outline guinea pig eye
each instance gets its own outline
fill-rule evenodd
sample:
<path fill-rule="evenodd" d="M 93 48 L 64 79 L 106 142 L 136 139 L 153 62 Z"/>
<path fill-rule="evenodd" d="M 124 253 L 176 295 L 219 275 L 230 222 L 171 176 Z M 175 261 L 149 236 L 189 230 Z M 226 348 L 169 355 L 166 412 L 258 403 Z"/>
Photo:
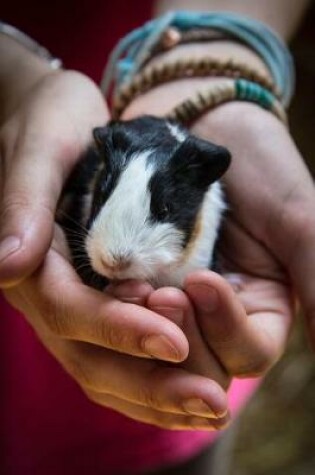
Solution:
<path fill-rule="evenodd" d="M 157 209 L 157 213 L 156 214 L 158 220 L 162 221 L 166 220 L 169 216 L 171 211 L 171 208 L 169 204 L 163 204 Z"/>

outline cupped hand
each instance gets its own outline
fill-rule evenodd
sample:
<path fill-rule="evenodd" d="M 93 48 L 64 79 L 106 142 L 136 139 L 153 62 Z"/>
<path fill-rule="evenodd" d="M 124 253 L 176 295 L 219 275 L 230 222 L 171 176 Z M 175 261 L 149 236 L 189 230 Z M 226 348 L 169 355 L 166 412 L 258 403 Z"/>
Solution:
<path fill-rule="evenodd" d="M 195 310 L 195 317 L 207 346 L 230 376 L 258 376 L 264 374 L 282 355 L 291 329 L 295 310 L 293 292 L 297 291 L 304 305 L 307 293 L 300 282 L 304 267 L 307 272 L 302 247 L 298 246 L 300 263 L 292 253 L 295 246 L 302 237 L 302 224 L 313 219 L 305 212 L 302 216 L 297 213 L 298 204 L 311 204 L 314 191 L 310 177 L 286 128 L 270 113 L 254 105 L 243 103 L 231 103 L 219 107 L 205 115 L 195 123 L 192 132 L 199 136 L 227 147 L 232 153 L 232 164 L 223 180 L 229 208 L 225 218 L 220 240 L 219 250 L 224 278 L 232 285 L 228 289 L 223 278 L 211 272 L 201 271 L 187 277 L 184 288 Z M 125 112 L 124 117 L 129 118 L 148 112 L 158 115 L 163 115 L 168 112 L 179 102 L 191 94 L 192 81 L 182 80 L 180 88 L 178 82 L 159 87 L 136 99 Z M 195 80 L 196 85 L 203 85 L 204 81 Z M 309 298 L 313 295 L 309 290 Z"/>
<path fill-rule="evenodd" d="M 105 294 L 83 285 L 67 258 L 67 249 L 61 229 L 56 226 L 54 241 L 41 267 L 30 276 L 15 286 L 5 289 L 4 293 L 9 302 L 23 313 L 45 346 L 56 358 L 92 401 L 118 411 L 136 420 L 154 424 L 169 429 L 195 429 L 212 430 L 221 428 L 228 422 L 226 394 L 222 387 L 228 385 L 228 378 L 214 357 L 209 356 L 198 329 L 194 327 L 194 345 L 198 350 L 197 358 L 207 367 L 207 371 L 196 371 L 196 365 L 177 366 L 179 362 L 187 358 L 188 346 L 184 333 L 190 334 L 184 322 L 195 321 L 189 316 L 193 311 L 186 296 L 180 294 L 180 302 L 174 301 L 174 295 L 166 295 L 166 306 L 161 309 L 155 295 L 150 299 L 153 289 L 146 283 L 134 283 L 131 287 L 132 297 L 126 285 L 121 287 L 118 300 L 109 291 Z M 148 308 L 146 302 L 150 297 Z"/>

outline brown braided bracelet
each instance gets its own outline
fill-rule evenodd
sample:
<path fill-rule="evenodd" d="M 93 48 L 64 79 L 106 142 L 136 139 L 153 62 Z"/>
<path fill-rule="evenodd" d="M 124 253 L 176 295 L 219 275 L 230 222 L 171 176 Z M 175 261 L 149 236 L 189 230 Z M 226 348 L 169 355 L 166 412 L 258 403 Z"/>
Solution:
<path fill-rule="evenodd" d="M 196 120 L 205 113 L 213 109 L 219 105 L 231 101 L 236 101 L 241 100 L 258 104 L 271 112 L 287 126 L 287 115 L 281 103 L 265 89 L 254 83 L 244 80 L 225 79 L 220 84 L 213 84 L 204 91 L 198 91 L 193 98 L 187 99 L 177 106 L 169 113 L 166 115 L 166 119 L 175 120 L 187 126 L 192 124 Z"/>
<path fill-rule="evenodd" d="M 134 98 L 159 85 L 170 81 L 184 78 L 199 77 L 215 77 L 242 78 L 256 83 L 267 89 L 279 98 L 280 94 L 272 80 L 243 63 L 231 59 L 224 61 L 214 58 L 207 57 L 199 59 L 192 58 L 186 59 L 181 59 L 171 62 L 153 66 L 147 66 L 132 79 L 129 83 L 122 86 L 113 100 L 113 117 L 118 118 Z"/>

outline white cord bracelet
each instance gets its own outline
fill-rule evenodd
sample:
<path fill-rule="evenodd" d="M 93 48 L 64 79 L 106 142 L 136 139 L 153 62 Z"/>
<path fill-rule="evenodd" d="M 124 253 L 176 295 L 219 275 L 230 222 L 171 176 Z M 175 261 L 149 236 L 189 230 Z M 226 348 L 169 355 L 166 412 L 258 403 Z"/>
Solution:
<path fill-rule="evenodd" d="M 62 66 L 62 61 L 58 58 L 53 57 L 49 52 L 49 51 L 27 35 L 19 30 L 13 26 L 0 21 L 0 33 L 12 38 L 25 47 L 30 51 L 39 57 L 47 61 L 52 69 L 60 69 Z"/>

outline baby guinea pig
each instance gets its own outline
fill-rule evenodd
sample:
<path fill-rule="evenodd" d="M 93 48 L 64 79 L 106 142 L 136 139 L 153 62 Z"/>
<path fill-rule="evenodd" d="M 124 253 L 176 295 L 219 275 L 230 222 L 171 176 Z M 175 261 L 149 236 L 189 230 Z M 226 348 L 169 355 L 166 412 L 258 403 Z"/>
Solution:
<path fill-rule="evenodd" d="M 93 133 L 97 147 L 88 151 L 70 177 L 61 202 L 59 220 L 67 236 L 76 269 L 85 283 L 100 289 L 104 287 L 109 280 L 138 279 L 149 281 L 155 288 L 168 285 L 181 287 L 185 277 L 190 271 L 211 266 L 214 247 L 225 205 L 218 180 L 228 168 L 231 154 L 224 148 L 196 137 L 174 122 L 149 116 L 144 116 L 133 120 L 111 122 L 107 126 L 94 129 Z"/>

